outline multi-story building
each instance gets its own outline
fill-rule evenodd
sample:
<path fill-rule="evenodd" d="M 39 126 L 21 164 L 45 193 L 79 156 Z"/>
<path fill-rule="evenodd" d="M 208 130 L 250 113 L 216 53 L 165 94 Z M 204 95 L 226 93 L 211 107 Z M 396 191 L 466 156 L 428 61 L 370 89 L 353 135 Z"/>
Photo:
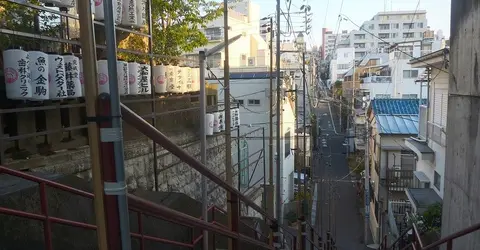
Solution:
<path fill-rule="evenodd" d="M 229 39 L 242 34 L 238 40 L 229 45 L 229 63 L 231 67 L 243 67 L 266 66 L 270 66 L 270 51 L 267 42 L 262 38 L 260 30 L 259 6 L 248 0 L 246 0 L 234 4 L 228 12 L 229 24 Z M 184 56 L 191 58 L 197 58 L 199 50 L 209 49 L 224 41 L 224 18 L 221 16 L 207 24 L 203 31 L 209 41 L 208 45 L 197 49 L 192 52 Z M 224 49 L 215 54 L 208 57 L 207 62 L 208 66 L 212 68 L 223 68 L 223 64 L 225 57 Z"/>
<path fill-rule="evenodd" d="M 412 67 L 417 68 L 431 67 L 431 72 L 432 80 L 428 83 L 430 84 L 429 93 L 430 99 L 428 103 L 420 106 L 419 123 L 419 132 L 417 136 L 407 139 L 404 143 L 417 155 L 417 168 L 415 172 L 415 179 L 419 184 L 417 188 L 413 188 L 407 189 L 407 194 L 410 201 L 415 212 L 421 213 L 435 202 L 440 202 L 443 197 L 444 191 L 444 182 L 446 146 L 446 129 L 449 79 L 448 69 L 445 67 L 449 57 L 449 49 L 442 49 L 415 59 L 410 60 Z"/>
<path fill-rule="evenodd" d="M 354 66 L 355 60 L 354 61 L 355 49 L 352 47 L 348 48 L 342 48 L 336 49 L 335 53 L 336 57 L 330 61 L 330 78 L 332 82 L 333 83 L 338 80 L 343 80 L 344 75 Z"/>
<path fill-rule="evenodd" d="M 390 45 L 401 42 L 417 40 L 421 40 L 423 38 L 423 34 L 427 29 L 427 24 L 426 11 L 418 10 L 414 11 L 402 11 L 380 12 L 369 20 L 364 22 L 359 30 L 354 30 L 350 32 L 348 37 L 343 41 L 341 41 L 342 46 L 355 47 L 355 59 L 359 60 L 364 57 L 367 53 L 374 51 L 380 51 L 384 48 L 388 48 Z"/>
<path fill-rule="evenodd" d="M 343 30 L 340 34 L 335 34 L 331 31 L 330 31 L 326 28 L 322 28 L 322 39 L 321 58 L 326 60 L 328 56 L 332 56 L 332 55 L 336 48 L 336 43 L 337 43 L 348 38 L 349 34 L 347 30 Z"/>

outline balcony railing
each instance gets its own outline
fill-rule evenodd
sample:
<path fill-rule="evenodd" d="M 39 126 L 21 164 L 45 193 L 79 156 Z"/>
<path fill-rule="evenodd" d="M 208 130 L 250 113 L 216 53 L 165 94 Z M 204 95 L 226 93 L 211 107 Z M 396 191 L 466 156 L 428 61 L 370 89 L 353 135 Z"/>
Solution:
<path fill-rule="evenodd" d="M 441 126 L 431 122 L 429 122 L 428 125 L 428 138 L 433 141 L 434 141 L 440 145 L 442 146 L 446 146 L 446 137 L 445 128 Z"/>
<path fill-rule="evenodd" d="M 362 79 L 361 83 L 365 83 L 363 84 L 370 83 L 391 83 L 392 81 L 392 77 L 390 76 L 369 76 L 371 77 L 366 77 Z"/>
<path fill-rule="evenodd" d="M 410 202 L 406 201 L 389 201 L 388 204 L 388 221 L 390 230 L 391 238 L 395 239 L 399 237 L 401 232 L 403 232 L 406 228 L 406 224 L 404 219 L 406 214 L 407 213 L 411 212 L 412 208 L 412 206 Z"/>
<path fill-rule="evenodd" d="M 387 172 L 387 187 L 389 191 L 405 191 L 405 189 L 414 187 L 414 177 L 413 170 L 404 170 L 388 169 Z"/>

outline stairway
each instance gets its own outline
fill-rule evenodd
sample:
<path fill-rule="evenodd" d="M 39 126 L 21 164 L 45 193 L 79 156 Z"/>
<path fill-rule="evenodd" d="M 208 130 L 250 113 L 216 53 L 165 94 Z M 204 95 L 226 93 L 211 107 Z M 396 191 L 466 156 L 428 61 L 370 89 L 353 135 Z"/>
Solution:
<path fill-rule="evenodd" d="M 200 230 L 168 222 L 155 217 L 144 214 L 139 214 L 131 208 L 130 215 L 130 224 L 131 232 L 139 234 L 142 232 L 150 237 L 163 237 L 163 242 L 147 240 L 142 248 L 139 241 L 136 237 L 132 237 L 132 249 L 160 249 L 174 250 L 187 249 L 202 249 L 201 242 L 194 242 L 201 234 Z M 17 217 L 0 213 L 0 250 L 28 250 L 33 249 L 40 250 L 47 249 L 44 245 L 43 221 Z M 0 207 L 37 214 L 41 214 L 39 184 L 11 176 L 0 175 Z M 46 186 L 46 192 L 49 216 L 76 221 L 87 225 L 95 225 L 93 203 L 91 199 Z M 58 223 L 52 223 L 52 235 L 53 249 L 84 250 L 93 250 L 97 249 L 96 233 L 91 226 L 87 229 L 69 226 Z M 181 193 L 169 192 L 157 192 L 141 190 L 136 190 L 134 195 L 158 204 L 162 204 L 170 208 L 197 218 L 201 216 L 201 203 Z M 240 232 L 245 235 L 266 241 L 261 235 L 268 235 L 269 228 L 262 219 L 249 217 L 241 217 Z M 83 179 L 73 176 L 63 176 L 51 174 L 37 174 L 36 176 L 53 181 L 87 192 L 92 192 L 91 184 Z M 226 226 L 227 216 L 219 209 L 211 209 L 209 213 L 209 220 L 215 219 L 215 223 Z M 209 234 L 209 242 L 212 247 L 214 239 L 216 249 L 227 249 L 227 237 Z M 176 246 L 166 242 L 168 241 L 187 244 L 195 243 L 193 247 Z M 257 249 L 245 244 L 240 249 Z M 142 225 L 140 230 L 140 220 Z"/>

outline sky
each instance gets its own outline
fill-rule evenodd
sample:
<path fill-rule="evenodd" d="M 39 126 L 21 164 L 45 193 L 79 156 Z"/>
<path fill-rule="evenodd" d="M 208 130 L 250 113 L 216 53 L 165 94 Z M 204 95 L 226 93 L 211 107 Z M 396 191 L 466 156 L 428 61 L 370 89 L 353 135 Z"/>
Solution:
<path fill-rule="evenodd" d="M 450 33 L 450 10 L 451 0 L 344 0 L 341 14 L 348 16 L 354 22 L 359 25 L 366 21 L 371 19 L 376 13 L 385 11 L 415 10 L 418 3 L 420 1 L 418 10 L 427 10 L 427 15 L 428 25 L 435 31 L 441 29 L 447 39 Z M 342 0 L 292 0 L 292 4 L 290 10 L 291 12 L 298 11 L 303 4 L 307 4 L 311 6 L 311 12 L 313 13 L 311 38 L 307 41 L 314 45 L 321 45 L 321 31 L 324 26 L 335 33 Z M 259 4 L 261 9 L 260 14 L 261 17 L 266 16 L 275 12 L 276 0 L 251 0 L 255 3 Z M 348 21 L 342 21 L 339 30 L 346 30 L 359 29 L 355 25 Z M 294 21 L 293 26 L 301 29 L 300 18 Z M 286 5 L 285 0 L 281 0 L 281 5 L 282 11 L 286 12 Z M 281 24 L 283 26 L 282 31 L 287 29 L 283 16 Z"/>

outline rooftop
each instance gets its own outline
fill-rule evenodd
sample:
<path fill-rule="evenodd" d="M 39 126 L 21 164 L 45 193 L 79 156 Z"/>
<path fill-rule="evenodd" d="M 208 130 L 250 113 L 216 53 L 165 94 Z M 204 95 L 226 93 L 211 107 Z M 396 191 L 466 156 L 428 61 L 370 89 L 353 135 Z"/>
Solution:
<path fill-rule="evenodd" d="M 386 114 L 391 115 L 418 115 L 419 111 L 419 99 L 407 99 L 394 98 L 390 99 L 373 99 L 371 102 L 371 109 L 375 115 L 382 115 Z M 426 99 L 422 99 L 422 104 L 426 104 Z"/>
<path fill-rule="evenodd" d="M 375 115 L 377 129 L 379 134 L 396 135 L 418 135 L 418 115 Z"/>

